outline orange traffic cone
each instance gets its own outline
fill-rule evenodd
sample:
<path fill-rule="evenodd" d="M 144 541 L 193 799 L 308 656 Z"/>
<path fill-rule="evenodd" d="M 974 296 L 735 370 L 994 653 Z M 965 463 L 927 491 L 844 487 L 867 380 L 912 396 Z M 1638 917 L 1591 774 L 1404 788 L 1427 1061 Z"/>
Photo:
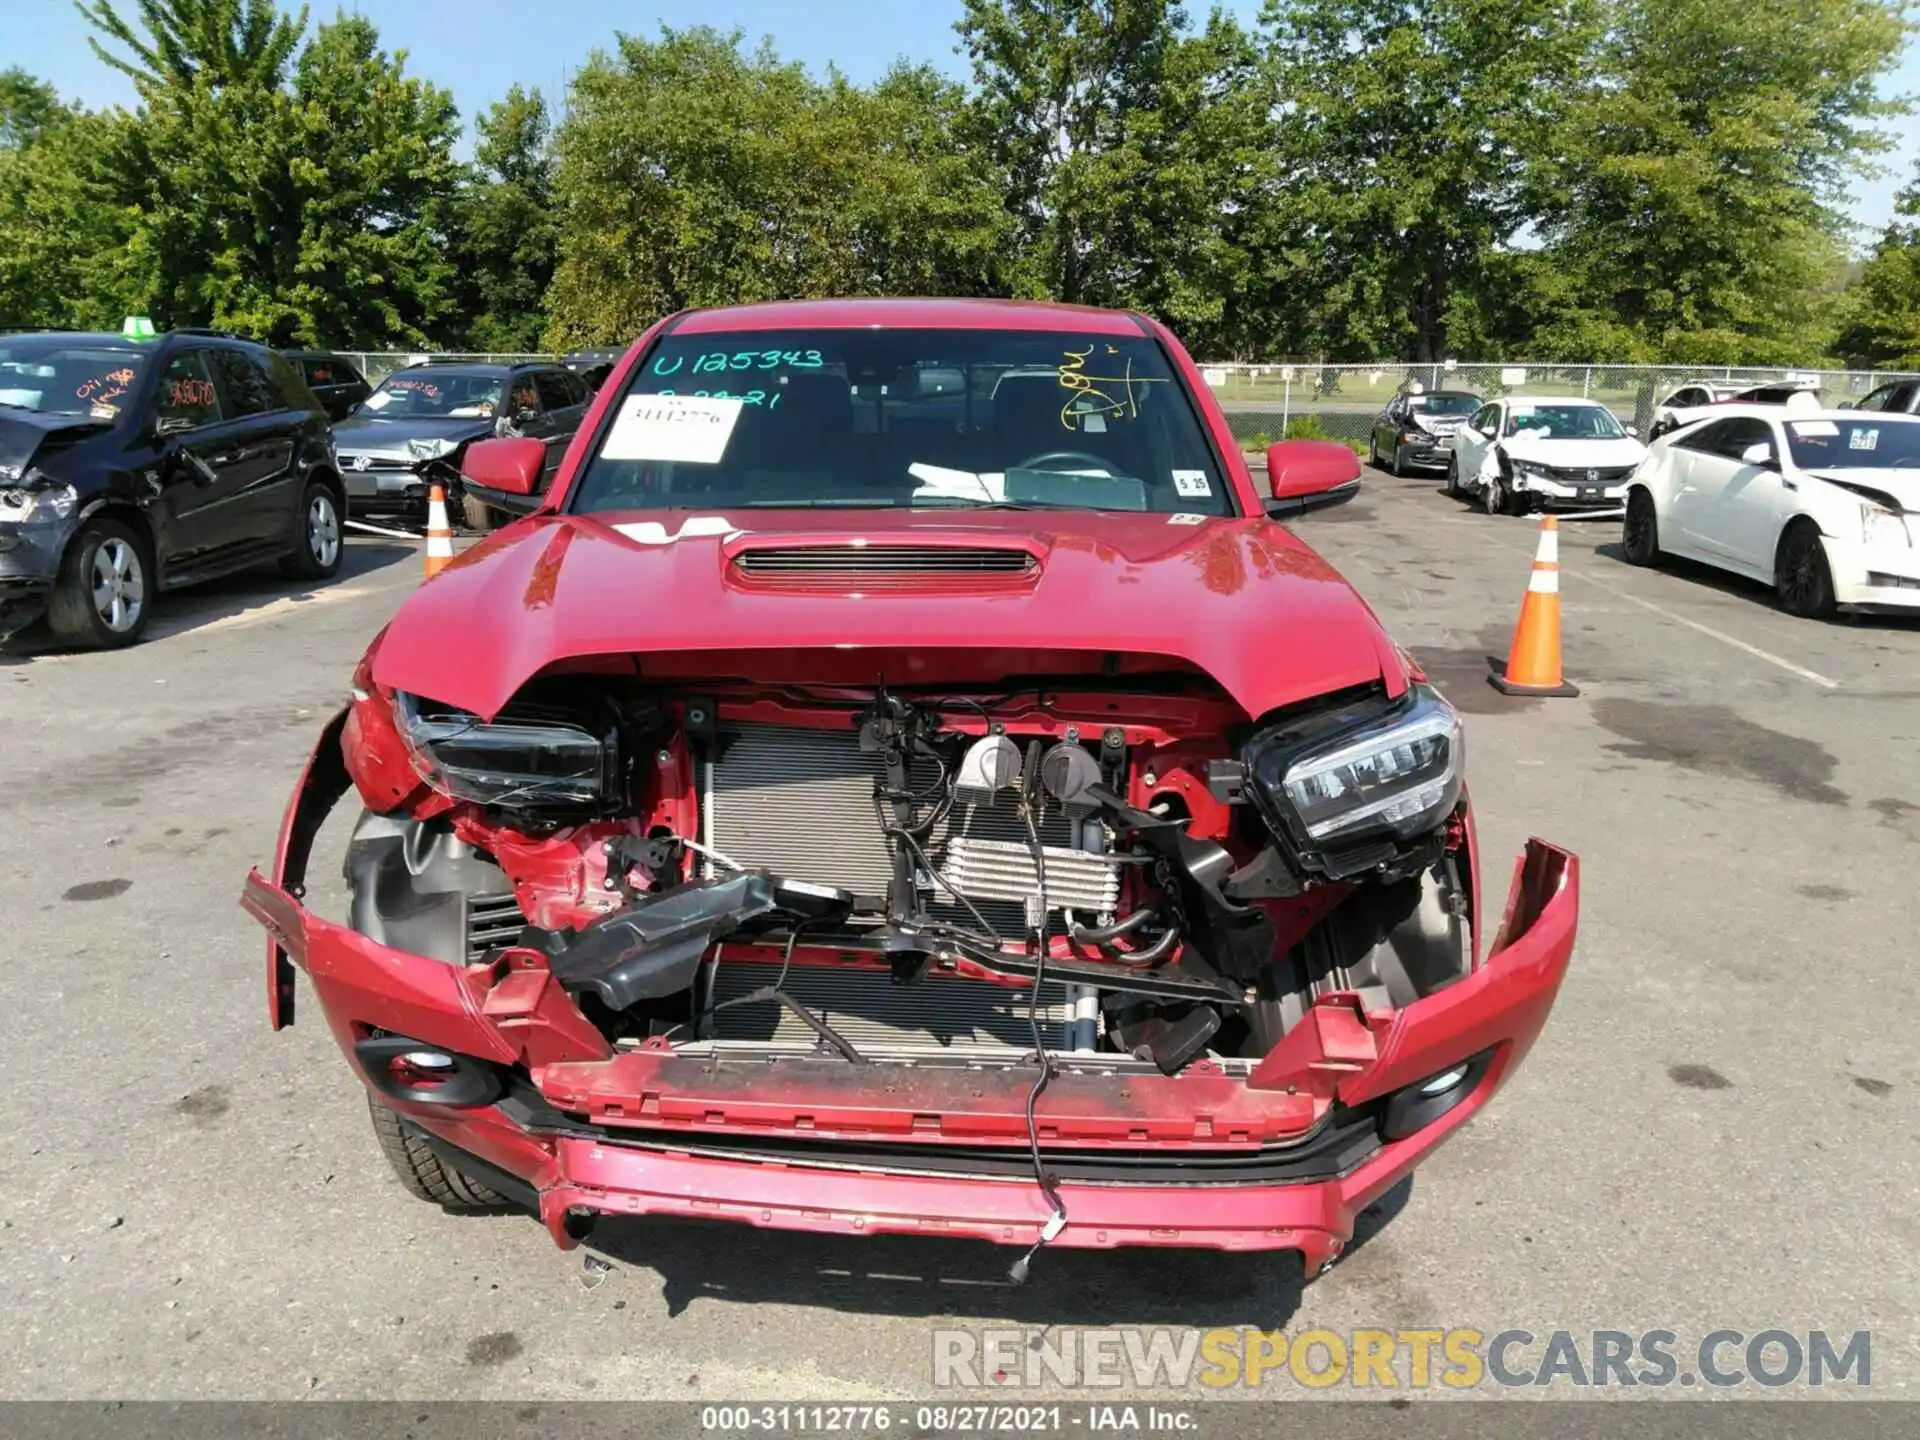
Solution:
<path fill-rule="evenodd" d="M 444 487 L 439 481 L 430 485 L 429 495 L 425 578 L 431 579 L 447 567 L 453 560 L 452 536 L 446 504 Z"/>
<path fill-rule="evenodd" d="M 1489 676 L 1490 685 L 1506 695 L 1555 697 L 1578 695 L 1577 687 L 1565 681 L 1562 670 L 1557 519 L 1550 514 L 1543 518 L 1529 583 L 1504 670 L 1495 669 Z"/>

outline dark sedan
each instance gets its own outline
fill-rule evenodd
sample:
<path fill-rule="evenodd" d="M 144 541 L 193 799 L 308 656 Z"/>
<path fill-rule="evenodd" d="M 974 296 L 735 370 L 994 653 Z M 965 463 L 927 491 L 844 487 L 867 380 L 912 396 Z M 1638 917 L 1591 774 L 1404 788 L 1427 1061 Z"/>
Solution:
<path fill-rule="evenodd" d="M 1413 468 L 1445 470 L 1449 463 L 1451 438 L 1481 405 L 1481 398 L 1471 392 L 1445 390 L 1425 391 L 1416 387 L 1397 394 L 1375 419 L 1370 439 L 1371 463 L 1398 477 Z"/>
<path fill-rule="evenodd" d="M 359 514 L 419 514 L 425 506 L 431 470 L 441 463 L 450 482 L 457 475 L 461 456 L 472 441 L 499 436 L 528 436 L 546 443 L 546 477 L 550 477 L 585 414 L 590 393 L 584 380 L 558 365 L 427 362 L 390 375 L 352 416 L 334 427 L 341 466 L 353 510 Z M 471 528 L 490 529 L 501 505 L 469 493 L 464 496 L 464 517 Z"/>

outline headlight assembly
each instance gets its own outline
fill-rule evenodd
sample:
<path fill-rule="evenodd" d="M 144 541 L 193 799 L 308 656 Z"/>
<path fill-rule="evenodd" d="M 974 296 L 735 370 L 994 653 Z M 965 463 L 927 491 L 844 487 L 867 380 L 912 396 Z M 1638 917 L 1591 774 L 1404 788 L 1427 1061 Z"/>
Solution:
<path fill-rule="evenodd" d="M 457 448 L 457 442 L 447 438 L 412 439 L 407 442 L 407 448 L 410 455 L 415 461 L 424 461 L 439 458 L 449 454 Z"/>
<path fill-rule="evenodd" d="M 71 484 L 53 484 L 35 488 L 22 487 L 0 490 L 0 521 L 24 524 L 43 524 L 68 518 L 72 513 L 77 501 L 77 493 Z"/>
<path fill-rule="evenodd" d="M 455 799 L 519 809 L 593 806 L 611 795 L 618 775 L 614 735 L 598 736 L 579 724 L 546 714 L 517 715 L 509 711 L 491 722 L 399 691 L 394 702 L 396 725 L 406 743 L 414 769 L 430 784 Z"/>
<path fill-rule="evenodd" d="M 1419 686 L 1391 706 L 1376 699 L 1272 725 L 1255 734 L 1245 747 L 1244 760 L 1254 800 L 1276 836 L 1290 842 L 1303 869 L 1352 874 L 1332 856 L 1407 842 L 1436 828 L 1458 803 L 1462 785 L 1463 733 L 1457 714 L 1432 688 Z"/>
<path fill-rule="evenodd" d="M 1862 541 L 1870 545 L 1892 545 L 1906 547 L 1911 545 L 1910 533 L 1906 522 L 1900 513 L 1864 499 L 1861 503 Z"/>
<path fill-rule="evenodd" d="M 1546 476 L 1549 467 L 1538 461 L 1519 459 L 1511 459 L 1510 463 L 1513 473 L 1520 476 L 1537 477 Z"/>

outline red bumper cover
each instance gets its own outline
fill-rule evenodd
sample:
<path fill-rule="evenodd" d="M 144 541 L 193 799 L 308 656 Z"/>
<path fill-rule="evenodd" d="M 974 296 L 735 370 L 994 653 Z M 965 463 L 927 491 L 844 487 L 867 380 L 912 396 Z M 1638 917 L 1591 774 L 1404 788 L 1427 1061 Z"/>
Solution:
<path fill-rule="evenodd" d="M 290 962 L 304 970 L 344 1050 L 374 1027 L 526 1071 L 548 1104 L 595 1132 L 586 1139 L 524 1127 L 504 1111 L 395 1104 L 429 1135 L 527 1183 L 555 1240 L 568 1246 L 567 1211 L 725 1219 L 764 1227 L 851 1234 L 925 1234 L 1029 1245 L 1050 1213 L 1033 1180 L 835 1165 L 780 1151 L 741 1157 L 702 1153 L 702 1138 L 755 1136 L 786 1141 L 1025 1147 L 1024 1101 L 1031 1070 L 924 1072 L 889 1066 L 826 1068 L 801 1062 L 720 1063 L 677 1055 L 665 1045 L 613 1055 L 545 972 L 453 965 L 389 949 L 307 911 L 292 892 L 254 872 L 241 901 L 270 931 L 269 1005 L 277 1024 L 290 1018 Z M 1177 1077 L 1060 1075 L 1049 1088 L 1038 1112 L 1043 1143 L 1079 1149 L 1249 1151 L 1302 1139 L 1336 1109 L 1383 1098 L 1478 1055 L 1489 1057 L 1466 1099 L 1404 1139 L 1386 1140 L 1353 1167 L 1333 1177 L 1279 1183 L 1061 1183 L 1071 1222 L 1054 1244 L 1095 1248 L 1142 1245 L 1301 1250 L 1310 1274 L 1334 1260 L 1352 1236 L 1355 1217 L 1487 1102 L 1528 1051 L 1544 1024 L 1569 962 L 1578 918 L 1578 860 L 1568 852 L 1535 839 L 1520 859 L 1503 923 L 1483 963 L 1460 981 L 1391 1015 L 1361 1014 L 1350 996 L 1327 996 L 1246 1079 L 1201 1062 Z"/>

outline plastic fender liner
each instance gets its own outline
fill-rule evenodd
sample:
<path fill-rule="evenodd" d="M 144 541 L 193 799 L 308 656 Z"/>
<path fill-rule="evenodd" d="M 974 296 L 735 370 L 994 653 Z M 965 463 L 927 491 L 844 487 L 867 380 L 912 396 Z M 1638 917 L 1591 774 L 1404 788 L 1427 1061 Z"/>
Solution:
<path fill-rule="evenodd" d="M 305 878 L 313 843 L 323 822 L 352 784 L 343 759 L 342 737 L 349 710 L 343 706 L 328 720 L 302 772 L 281 825 L 271 876 L 271 885 L 297 902 L 305 897 Z M 294 965 L 288 950 L 289 943 L 305 944 L 299 908 L 275 904 L 276 897 L 254 884 L 261 878 L 257 869 L 252 871 L 239 903 L 268 929 L 267 975 L 268 1019 L 274 1031 L 295 1023 Z"/>

